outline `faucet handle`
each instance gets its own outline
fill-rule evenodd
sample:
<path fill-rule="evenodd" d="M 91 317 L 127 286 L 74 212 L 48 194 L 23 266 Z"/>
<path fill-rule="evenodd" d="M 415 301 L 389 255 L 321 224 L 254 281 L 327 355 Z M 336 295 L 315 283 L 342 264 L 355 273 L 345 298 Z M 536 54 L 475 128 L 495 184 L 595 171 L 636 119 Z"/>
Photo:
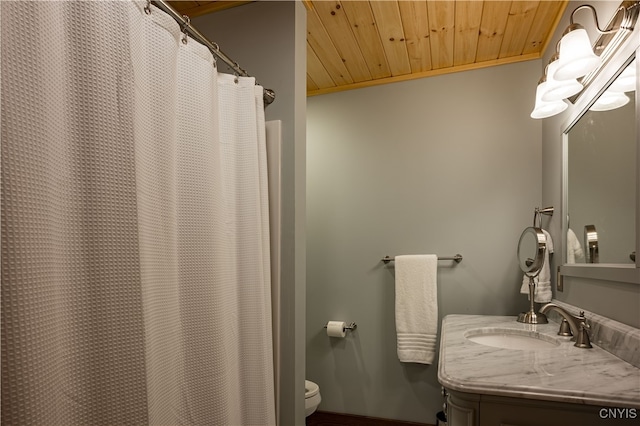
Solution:
<path fill-rule="evenodd" d="M 591 328 L 589 324 L 588 325 L 587 320 L 584 314 L 585 314 L 584 310 L 579 312 L 578 321 L 579 326 L 581 329 L 585 329 L 589 330 Z"/>
<path fill-rule="evenodd" d="M 588 331 L 591 327 L 586 321 L 586 319 L 584 315 L 584 311 L 581 311 L 579 317 L 579 331 L 576 337 L 576 342 L 574 346 L 582 348 L 592 348 L 589 336 Z"/>

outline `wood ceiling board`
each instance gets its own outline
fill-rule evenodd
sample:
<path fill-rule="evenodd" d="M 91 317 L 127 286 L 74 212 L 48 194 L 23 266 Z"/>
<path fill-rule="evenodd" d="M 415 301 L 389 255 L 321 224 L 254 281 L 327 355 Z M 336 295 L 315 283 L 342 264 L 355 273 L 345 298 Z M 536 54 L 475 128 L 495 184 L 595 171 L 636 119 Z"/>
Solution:
<path fill-rule="evenodd" d="M 406 47 L 412 72 L 419 72 L 431 70 L 431 51 L 429 35 L 427 6 L 426 1 L 400 1 L 398 2 L 404 30 Z"/>
<path fill-rule="evenodd" d="M 308 93 L 310 91 L 315 91 L 319 90 L 319 88 L 315 83 L 308 73 L 306 77 L 307 79 L 306 88 Z"/>
<path fill-rule="evenodd" d="M 522 54 L 523 50 L 540 2 L 538 1 L 513 1 L 506 27 L 504 39 L 501 48 L 499 57 L 502 58 L 510 56 L 516 56 Z"/>
<path fill-rule="evenodd" d="M 447 1 L 428 1 L 427 4 L 429 24 L 432 68 L 437 69 L 453 66 L 454 50 L 455 1 L 449 0 Z"/>
<path fill-rule="evenodd" d="M 334 82 L 339 86 L 350 84 L 354 82 L 339 53 L 318 17 L 315 10 L 309 10 L 307 14 L 307 41 L 315 53 L 322 63 Z"/>
<path fill-rule="evenodd" d="M 482 62 L 497 59 L 499 55 L 511 5 L 511 1 L 485 1 L 483 10 L 479 36 L 478 37 L 478 46 L 476 56 L 476 62 Z"/>
<path fill-rule="evenodd" d="M 391 73 L 389 66 L 372 11 L 369 2 L 363 1 L 347 1 L 341 3 L 350 24 L 354 35 L 366 62 L 369 70 L 373 79 L 389 77 Z"/>
<path fill-rule="evenodd" d="M 180 6 L 182 8 L 185 10 L 192 9 L 201 5 L 199 2 L 195 1 L 185 1 L 179 0 Z M 173 3 L 177 3 L 175 2 L 170 2 Z"/>
<path fill-rule="evenodd" d="M 317 15 L 340 55 L 353 80 L 357 82 L 362 81 L 371 80 L 372 78 L 359 46 L 351 30 L 351 26 L 339 1 L 318 1 L 313 3 Z"/>
<path fill-rule="evenodd" d="M 370 3 L 376 22 L 386 57 L 388 58 L 390 70 L 392 75 L 402 75 L 411 73 L 411 67 L 407 50 L 404 31 L 398 3 L 397 1 L 374 1 Z"/>
<path fill-rule="evenodd" d="M 251 1 L 169 1 L 168 3 L 181 14 L 189 16 L 191 18 L 239 6 L 253 2 Z"/>
<path fill-rule="evenodd" d="M 455 20 L 456 23 L 454 45 L 454 65 L 462 65 L 475 62 L 478 42 L 478 38 L 484 5 L 483 1 L 456 1 Z"/>
<path fill-rule="evenodd" d="M 317 89 L 322 88 L 335 87 L 336 85 L 318 57 L 313 50 L 311 46 L 307 42 L 307 76 L 311 78 L 315 84 Z"/>
<path fill-rule="evenodd" d="M 541 1 L 539 6 L 532 26 L 523 50 L 523 54 L 528 54 L 536 52 L 544 52 L 553 35 L 553 33 L 559 22 L 569 2 L 568 0 L 563 2 L 547 1 Z"/>

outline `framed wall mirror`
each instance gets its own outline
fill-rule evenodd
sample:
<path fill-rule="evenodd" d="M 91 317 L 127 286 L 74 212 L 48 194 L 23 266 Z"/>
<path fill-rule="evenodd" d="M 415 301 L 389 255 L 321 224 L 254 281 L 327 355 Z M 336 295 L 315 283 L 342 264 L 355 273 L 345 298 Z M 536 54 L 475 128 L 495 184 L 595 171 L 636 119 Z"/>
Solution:
<path fill-rule="evenodd" d="M 575 111 L 563 133 L 563 239 L 565 248 L 560 273 L 563 275 L 640 284 L 640 261 L 636 255 L 640 244 L 640 215 L 638 211 L 640 184 L 640 142 L 637 97 L 640 65 L 636 59 L 640 50 L 636 44 L 620 50 L 606 65 L 606 70 L 592 82 L 575 104 Z"/>
<path fill-rule="evenodd" d="M 587 263 L 618 264 L 635 264 L 635 244 L 636 240 L 635 209 L 637 195 L 636 176 L 635 75 L 635 62 L 631 62 L 567 133 L 567 190 L 567 239 L 566 264 Z M 631 85 L 624 80 L 628 78 L 633 79 Z"/>

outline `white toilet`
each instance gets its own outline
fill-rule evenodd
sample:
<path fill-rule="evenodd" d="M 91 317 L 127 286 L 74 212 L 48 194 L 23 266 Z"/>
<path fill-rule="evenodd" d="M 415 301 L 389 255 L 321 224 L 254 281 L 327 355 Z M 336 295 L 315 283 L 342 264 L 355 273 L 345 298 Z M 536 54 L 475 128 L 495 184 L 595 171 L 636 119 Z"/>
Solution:
<path fill-rule="evenodd" d="M 319 386 L 315 383 L 311 381 L 305 380 L 305 416 L 307 417 L 316 411 L 317 408 L 321 401 L 321 396 L 319 390 Z"/>

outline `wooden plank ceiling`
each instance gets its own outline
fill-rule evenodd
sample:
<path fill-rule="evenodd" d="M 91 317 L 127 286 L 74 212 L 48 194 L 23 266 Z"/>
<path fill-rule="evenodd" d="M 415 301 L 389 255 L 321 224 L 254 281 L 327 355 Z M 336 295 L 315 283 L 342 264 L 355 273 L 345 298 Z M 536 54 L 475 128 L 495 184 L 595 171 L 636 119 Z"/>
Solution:
<path fill-rule="evenodd" d="M 492 66 L 540 58 L 550 40 L 569 0 L 554 1 L 440 0 L 371 0 L 305 0 L 307 11 L 307 95 L 315 95 Z M 247 2 L 171 1 L 172 6 L 182 13 L 191 17 Z"/>
<path fill-rule="evenodd" d="M 216 12 L 233 7 L 240 6 L 247 3 L 251 3 L 253 1 L 241 1 L 237 0 L 227 1 L 197 1 L 177 0 L 167 2 L 177 11 L 192 18 L 210 13 Z"/>

